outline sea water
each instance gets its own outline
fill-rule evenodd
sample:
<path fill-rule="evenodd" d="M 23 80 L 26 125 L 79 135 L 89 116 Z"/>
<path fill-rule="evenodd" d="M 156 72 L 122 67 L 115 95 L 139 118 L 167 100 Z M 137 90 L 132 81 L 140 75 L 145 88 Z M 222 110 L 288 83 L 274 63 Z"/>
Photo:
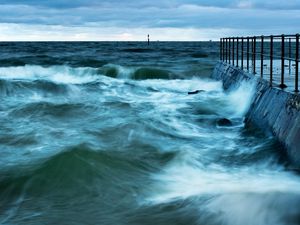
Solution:
<path fill-rule="evenodd" d="M 63 42 L 20 43 L 1 43 L 0 50 L 0 224 L 83 224 L 120 225 L 124 224 L 187 225 L 293 225 L 300 224 L 300 177 L 291 167 L 280 144 L 272 137 L 244 124 L 244 116 L 250 106 L 254 91 L 252 83 L 243 83 L 240 87 L 228 92 L 223 91 L 222 84 L 209 78 L 214 65 L 218 59 L 218 44 L 213 42 L 155 42 L 150 45 L 140 42 Z M 225 127 L 218 122 L 225 117 L 232 123 Z M 197 90 L 198 94 L 187 94 Z"/>

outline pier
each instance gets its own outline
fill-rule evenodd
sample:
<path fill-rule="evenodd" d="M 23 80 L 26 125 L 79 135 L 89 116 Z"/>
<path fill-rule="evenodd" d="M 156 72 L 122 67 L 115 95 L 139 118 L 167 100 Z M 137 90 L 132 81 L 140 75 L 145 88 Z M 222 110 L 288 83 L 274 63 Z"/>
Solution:
<path fill-rule="evenodd" d="M 220 39 L 220 60 L 250 73 L 254 75 L 269 81 L 270 86 L 277 86 L 283 89 L 286 89 L 290 91 L 299 92 L 299 34 L 291 35 L 283 35 L 258 36 L 244 37 L 228 37 Z"/>
<path fill-rule="evenodd" d="M 216 66 L 212 76 L 214 79 L 221 80 L 225 90 L 235 89 L 244 82 L 252 82 L 255 87 L 255 91 L 251 105 L 245 117 L 246 126 L 253 126 L 259 128 L 268 135 L 274 135 L 285 148 L 287 155 L 296 168 L 300 169 L 300 106 L 299 83 L 299 34 L 294 35 L 276 35 L 266 36 L 238 37 L 220 38 L 220 61 Z"/>

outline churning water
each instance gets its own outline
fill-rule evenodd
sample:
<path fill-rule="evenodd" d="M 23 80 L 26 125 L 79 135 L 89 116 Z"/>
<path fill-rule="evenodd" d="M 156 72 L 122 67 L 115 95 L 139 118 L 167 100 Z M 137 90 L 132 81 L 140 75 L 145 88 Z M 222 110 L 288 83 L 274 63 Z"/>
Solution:
<path fill-rule="evenodd" d="M 187 225 L 293 225 L 300 224 L 300 176 L 291 170 L 280 145 L 271 137 L 267 137 L 253 128 L 243 126 L 243 118 L 250 104 L 253 92 L 252 84 L 242 84 L 240 88 L 227 93 L 223 92 L 221 83 L 207 78 L 217 58 L 218 50 L 214 43 L 154 43 L 149 48 L 143 43 L 1 43 L 0 59 L 0 224 L 83 224 L 120 225 L 124 224 Z M 223 126 L 217 121 L 225 117 L 233 121 L 231 126 Z M 192 96 L 187 93 L 196 90 L 202 90 Z"/>

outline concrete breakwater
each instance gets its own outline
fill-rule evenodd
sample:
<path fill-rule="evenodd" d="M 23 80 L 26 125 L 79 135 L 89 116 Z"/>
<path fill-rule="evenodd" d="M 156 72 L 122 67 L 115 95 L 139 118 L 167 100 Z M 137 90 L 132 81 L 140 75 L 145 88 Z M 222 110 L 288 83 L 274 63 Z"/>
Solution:
<path fill-rule="evenodd" d="M 223 62 L 218 62 L 212 75 L 213 79 L 222 80 L 224 89 L 229 90 L 238 87 L 243 82 L 255 82 L 255 93 L 250 107 L 245 117 L 246 125 L 250 125 L 258 127 L 266 133 L 274 135 L 287 150 L 287 154 L 291 161 L 296 167 L 300 168 L 300 95 L 288 92 L 285 91 L 274 86 L 270 86 L 269 82 L 246 72 L 236 67 Z"/>

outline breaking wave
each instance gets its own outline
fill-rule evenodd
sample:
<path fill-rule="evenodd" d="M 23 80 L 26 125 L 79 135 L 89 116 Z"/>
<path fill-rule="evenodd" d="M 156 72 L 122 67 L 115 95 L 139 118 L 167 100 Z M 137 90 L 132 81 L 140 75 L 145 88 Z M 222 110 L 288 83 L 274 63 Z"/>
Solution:
<path fill-rule="evenodd" d="M 0 78 L 5 79 L 20 79 L 39 80 L 43 79 L 46 80 L 50 80 L 57 83 L 69 83 L 76 84 L 92 82 L 97 80 L 101 76 L 107 76 L 115 78 L 120 78 L 141 80 L 146 79 L 169 79 L 173 74 L 166 70 L 154 68 L 140 67 L 126 67 L 118 65 L 108 64 L 102 67 L 98 68 L 86 67 L 82 67 L 76 68 L 68 66 L 54 66 L 46 67 L 33 65 L 29 65 L 12 67 L 0 67 Z"/>
<path fill-rule="evenodd" d="M 147 224 L 164 225 L 168 224 L 219 225 L 298 225 L 300 220 L 300 178 L 296 171 L 291 169 L 282 146 L 272 137 L 267 136 L 254 128 L 244 126 L 244 116 L 251 104 L 254 91 L 252 83 L 244 83 L 228 92 L 224 92 L 221 83 L 205 78 L 211 71 L 214 62 L 210 57 L 218 54 L 218 49 L 212 49 L 212 43 L 153 43 L 153 47 L 148 47 L 141 43 L 92 43 L 0 43 L 3 52 L 0 56 L 0 218 L 0 224 L 73 224 L 134 225 Z"/>

